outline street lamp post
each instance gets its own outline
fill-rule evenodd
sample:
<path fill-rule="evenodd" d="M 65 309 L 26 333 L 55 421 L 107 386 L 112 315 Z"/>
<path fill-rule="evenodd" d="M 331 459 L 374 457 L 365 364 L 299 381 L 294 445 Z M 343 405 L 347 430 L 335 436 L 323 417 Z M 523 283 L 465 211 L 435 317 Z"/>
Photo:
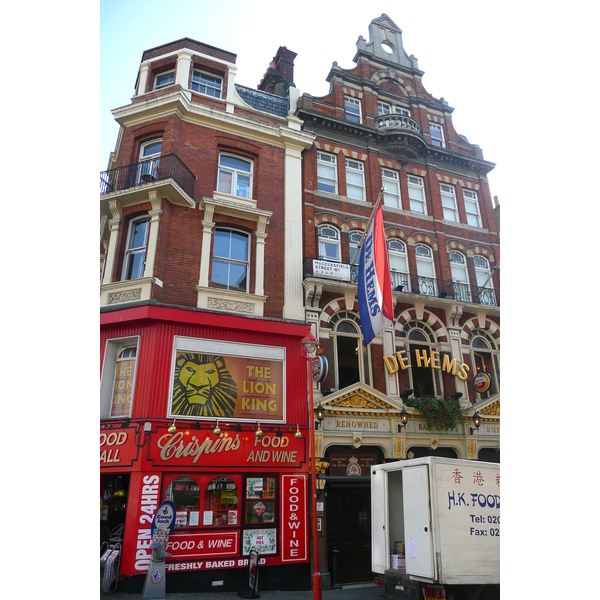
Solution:
<path fill-rule="evenodd" d="M 300 342 L 304 349 L 305 357 L 307 361 L 308 371 L 309 401 L 309 436 L 310 456 L 312 464 L 311 490 L 312 496 L 312 527 L 313 549 L 313 600 L 322 600 L 322 586 L 318 555 L 317 518 L 316 514 L 317 506 L 316 458 L 314 448 L 315 427 L 312 376 L 312 359 L 316 358 L 319 342 L 310 332 Z"/>

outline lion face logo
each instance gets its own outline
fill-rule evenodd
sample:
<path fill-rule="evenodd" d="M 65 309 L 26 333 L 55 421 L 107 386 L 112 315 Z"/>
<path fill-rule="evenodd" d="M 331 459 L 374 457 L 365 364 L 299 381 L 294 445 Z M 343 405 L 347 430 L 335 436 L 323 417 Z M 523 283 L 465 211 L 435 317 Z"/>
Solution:
<path fill-rule="evenodd" d="M 182 353 L 177 358 L 174 378 L 172 414 L 180 416 L 200 416 L 224 418 L 233 416 L 237 398 L 237 388 L 234 380 L 226 367 L 224 358 L 220 356 L 192 353 Z"/>

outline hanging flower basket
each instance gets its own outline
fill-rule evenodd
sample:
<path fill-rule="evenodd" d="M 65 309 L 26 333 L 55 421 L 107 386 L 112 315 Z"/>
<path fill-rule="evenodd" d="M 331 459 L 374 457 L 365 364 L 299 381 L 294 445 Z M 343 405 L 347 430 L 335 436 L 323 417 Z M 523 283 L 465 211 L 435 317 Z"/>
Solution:
<path fill-rule="evenodd" d="M 405 400 L 405 404 L 416 409 L 425 421 L 426 425 L 429 430 L 436 430 L 440 431 L 457 429 L 459 424 L 464 424 L 466 420 L 465 414 L 466 410 L 462 408 L 458 400 L 439 397 L 424 396 L 426 397 L 412 398 Z"/>

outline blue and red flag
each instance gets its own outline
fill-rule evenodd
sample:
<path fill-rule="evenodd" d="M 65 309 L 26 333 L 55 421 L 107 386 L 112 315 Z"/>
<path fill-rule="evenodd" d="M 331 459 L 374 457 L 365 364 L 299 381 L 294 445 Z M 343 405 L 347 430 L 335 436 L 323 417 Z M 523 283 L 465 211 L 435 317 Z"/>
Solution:
<path fill-rule="evenodd" d="M 373 220 L 363 240 L 360 256 L 358 275 L 358 297 L 359 311 L 364 344 L 367 345 L 384 330 L 393 324 L 393 303 L 388 254 L 383 222 L 382 205 L 379 203 Z"/>

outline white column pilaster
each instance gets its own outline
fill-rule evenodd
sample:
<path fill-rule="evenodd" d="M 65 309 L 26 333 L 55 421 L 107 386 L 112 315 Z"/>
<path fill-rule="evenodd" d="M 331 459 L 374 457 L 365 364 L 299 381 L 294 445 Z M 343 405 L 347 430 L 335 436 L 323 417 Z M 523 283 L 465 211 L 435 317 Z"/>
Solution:
<path fill-rule="evenodd" d="M 117 242 L 118 238 L 122 212 L 122 207 L 118 200 L 109 200 L 109 205 L 113 218 L 108 221 L 110 233 L 104 275 L 102 283 L 105 284 L 111 283 L 112 275 L 115 263 Z"/>
<path fill-rule="evenodd" d="M 210 262 L 210 258 L 212 234 L 215 224 L 213 220 L 214 210 L 214 205 L 206 204 L 208 205 L 204 205 L 204 218 L 202 222 L 203 229 L 201 255 L 200 272 L 198 285 L 204 288 L 208 288 L 208 278 Z"/>
<path fill-rule="evenodd" d="M 149 192 L 149 199 L 153 208 L 147 213 L 151 216 L 147 246 L 145 267 L 143 277 L 154 277 L 154 268 L 157 246 L 160 217 L 162 215 L 161 200 L 155 191 Z"/>

